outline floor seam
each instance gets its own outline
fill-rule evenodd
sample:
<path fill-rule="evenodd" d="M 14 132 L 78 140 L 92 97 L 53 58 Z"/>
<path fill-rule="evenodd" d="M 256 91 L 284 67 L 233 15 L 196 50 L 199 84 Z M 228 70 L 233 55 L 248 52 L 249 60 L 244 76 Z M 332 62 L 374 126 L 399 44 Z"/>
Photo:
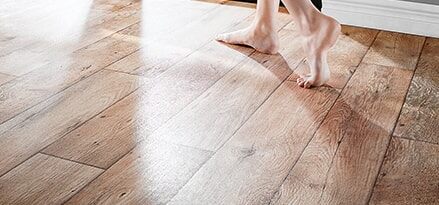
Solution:
<path fill-rule="evenodd" d="M 377 184 L 379 176 L 380 173 L 384 163 L 386 155 L 388 154 L 389 148 L 390 145 L 394 135 L 395 130 L 399 121 L 405 103 L 415 75 L 415 73 L 419 65 L 419 63 L 421 59 L 422 54 L 426 44 L 427 38 L 424 37 L 423 45 L 422 46 L 418 55 L 417 61 L 414 69 L 411 76 L 410 80 L 406 89 L 406 92 L 404 96 L 403 101 L 400 108 L 392 129 L 390 133 L 389 139 L 388 139 L 385 152 L 383 157 L 380 163 L 377 174 L 374 181 L 373 185 L 367 196 L 367 199 L 366 204 L 369 204 L 373 194 L 373 192 Z"/>
<path fill-rule="evenodd" d="M 159 129 L 163 126 L 170 120 L 177 115 L 193 102 L 195 100 L 201 96 L 204 92 L 214 85 L 226 75 L 243 62 L 246 60 L 244 59 L 240 61 L 216 81 L 204 91 L 197 96 L 190 102 L 164 122 L 162 125 L 153 130 L 151 135 L 149 136 L 152 136 L 155 131 Z M 116 158 L 115 162 L 108 167 L 107 170 L 109 169 L 119 161 L 122 159 L 135 149 L 141 142 L 145 141 L 149 137 L 146 137 L 138 141 L 128 152 L 122 155 L 117 159 Z M 172 67 L 176 64 L 182 61 L 211 42 L 215 40 L 209 40 L 209 41 L 202 45 L 186 56 L 174 64 L 170 66 L 165 70 L 167 70 Z M 88 186 L 91 182 L 95 180 L 102 174 L 106 172 L 105 170 L 104 172 L 99 175 L 91 181 L 85 186 L 81 189 L 75 194 L 64 202 L 62 203 L 64 204 L 83 189 Z M 244 18 L 241 22 L 231 25 L 230 28 L 234 27 L 240 23 L 253 14 L 252 12 L 250 15 Z M 248 57 L 254 53 L 256 51 L 252 51 L 251 53 L 246 56 Z M 210 12 L 211 12 L 217 8 L 218 7 L 216 7 L 205 14 L 203 16 Z M 207 150 L 205 151 L 209 151 L 213 156 L 214 152 Z M 137 50 L 131 53 L 130 55 L 135 52 L 136 52 L 141 49 L 137 49 Z M 187 146 L 186 147 L 194 148 L 195 147 Z M 209 160 L 207 159 L 203 164 L 207 162 Z M 202 150 L 198 148 L 197 148 L 195 149 Z M 197 173 L 198 169 L 194 174 Z M 127 54 L 124 58 L 128 56 Z M 110 70 L 112 69 L 108 69 L 106 70 Z M 117 60 L 120 61 L 121 59 Z"/>
<path fill-rule="evenodd" d="M 0 123 L 0 125 L 5 123 L 19 115 L 44 102 L 56 95 L 60 93 L 73 86 L 79 82 L 90 77 L 109 66 L 110 66 L 120 60 L 119 58 L 118 60 L 117 60 L 106 65 L 101 68 L 100 68 L 95 71 L 90 73 L 88 76 L 86 75 L 80 77 L 70 85 L 67 86 L 53 93 L 42 100 L 29 107 L 9 118 Z M 82 49 L 83 49 L 88 46 L 93 45 L 110 37 L 116 33 L 121 31 L 133 25 L 138 23 L 139 22 L 132 24 L 124 28 L 119 30 L 111 35 L 108 36 L 88 45 L 75 50 L 70 53 L 73 53 Z M 33 70 L 20 76 L 6 83 L 10 83 L 19 80 L 25 76 L 29 75 L 37 70 Z M 133 53 L 129 53 L 128 55 L 125 55 L 120 58 L 124 58 Z M 11 127 L 12 128 L 16 126 Z"/>
<path fill-rule="evenodd" d="M 411 141 L 416 142 L 424 143 L 434 145 L 439 145 L 439 143 L 427 141 L 426 140 L 422 140 L 416 139 L 405 137 L 393 135 L 392 137 L 394 138 L 398 138 Z"/>
<path fill-rule="evenodd" d="M 85 120 L 82 122 L 77 124 L 76 127 L 71 130 L 67 131 L 69 132 L 64 133 L 55 140 L 53 142 L 49 143 L 33 154 L 22 161 L 16 165 L 12 167 L 7 171 L 4 173 L 0 175 L 0 177 L 4 176 L 6 174 L 16 168 L 42 151 L 53 144 L 57 141 L 63 138 L 80 127 L 100 114 L 106 110 L 110 107 L 122 100 L 140 88 L 141 87 L 139 87 L 130 92 L 126 93 L 128 94 L 124 96 L 117 100 L 113 103 L 107 107 L 98 112 L 94 115 L 92 115 L 89 119 Z"/>
<path fill-rule="evenodd" d="M 105 168 L 94 165 L 89 164 L 82 162 L 78 161 L 63 157 L 52 154 L 47 153 L 42 150 L 37 153 L 45 155 L 52 157 L 60 159 L 67 161 L 68 161 L 82 165 L 96 168 L 104 171 L 106 170 Z"/>

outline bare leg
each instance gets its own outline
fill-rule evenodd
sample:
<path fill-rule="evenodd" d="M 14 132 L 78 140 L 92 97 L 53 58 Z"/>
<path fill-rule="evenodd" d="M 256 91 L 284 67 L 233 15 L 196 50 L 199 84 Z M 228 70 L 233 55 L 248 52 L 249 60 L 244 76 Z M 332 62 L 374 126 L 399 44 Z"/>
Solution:
<path fill-rule="evenodd" d="M 327 51 L 335 44 L 340 32 L 340 24 L 334 19 L 319 12 L 312 4 L 309 0 L 282 0 L 286 6 L 289 12 L 293 16 L 302 36 L 304 37 L 304 42 L 303 47 L 307 57 L 307 61 L 310 68 L 310 73 L 305 76 L 301 76 L 296 82 L 302 87 L 308 88 L 312 86 L 321 86 L 329 79 L 330 75 L 329 67 L 327 61 Z"/>
<path fill-rule="evenodd" d="M 240 30 L 228 33 L 218 35 L 216 39 L 225 43 L 246 45 L 250 46 L 260 52 L 266 53 L 273 54 L 277 53 L 279 48 L 279 41 L 275 27 L 275 16 L 278 10 L 279 6 L 279 0 L 257 0 L 257 7 L 256 16 L 252 24 L 247 28 Z"/>

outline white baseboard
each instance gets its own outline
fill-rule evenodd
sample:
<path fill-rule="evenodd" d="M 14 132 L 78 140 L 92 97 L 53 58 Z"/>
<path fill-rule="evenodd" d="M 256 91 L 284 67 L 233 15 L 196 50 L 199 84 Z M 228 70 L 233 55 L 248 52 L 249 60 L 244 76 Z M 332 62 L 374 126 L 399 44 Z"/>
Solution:
<path fill-rule="evenodd" d="M 425 36 L 435 37 L 439 38 L 439 6 L 427 4 L 393 0 L 323 0 L 323 12 L 335 18 L 343 24 L 365 27 L 399 32 Z"/>

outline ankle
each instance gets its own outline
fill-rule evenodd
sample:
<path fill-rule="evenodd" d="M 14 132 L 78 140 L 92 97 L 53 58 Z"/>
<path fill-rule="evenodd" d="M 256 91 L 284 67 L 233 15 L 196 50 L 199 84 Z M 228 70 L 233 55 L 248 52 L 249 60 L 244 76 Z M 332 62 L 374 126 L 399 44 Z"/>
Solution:
<path fill-rule="evenodd" d="M 255 19 L 251 26 L 251 30 L 256 33 L 268 35 L 272 35 L 271 34 L 276 31 L 274 23 L 269 21 L 263 20 Z"/>
<path fill-rule="evenodd" d="M 304 35 L 309 35 L 319 30 L 319 29 L 323 15 L 320 12 L 313 10 L 311 12 L 306 15 L 302 16 L 302 18 L 297 18 L 297 21 L 299 28 Z"/>

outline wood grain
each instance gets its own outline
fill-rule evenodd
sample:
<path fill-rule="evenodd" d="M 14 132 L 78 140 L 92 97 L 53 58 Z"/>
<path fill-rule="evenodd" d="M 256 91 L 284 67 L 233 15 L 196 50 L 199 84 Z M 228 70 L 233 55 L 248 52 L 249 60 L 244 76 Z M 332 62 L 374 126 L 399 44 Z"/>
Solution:
<path fill-rule="evenodd" d="M 423 45 L 425 40 L 425 37 L 416 36 L 412 35 L 383 31 L 381 31 L 378 35 L 370 50 L 366 55 L 363 61 L 365 63 L 387 66 L 403 68 L 403 69 L 414 70 L 416 66 Z"/>
<path fill-rule="evenodd" d="M 0 175 L 2 175 L 43 148 L 76 128 L 84 122 L 89 119 L 131 92 L 139 86 L 139 83 L 135 77 L 130 75 L 108 72 L 110 71 L 102 71 L 83 81 L 52 97 L 43 103 L 44 107 L 35 107 L 26 111 L 29 113 L 27 118 L 11 129 L 6 131 L 0 135 L 0 146 L 4 147 L 0 152 Z"/>
<path fill-rule="evenodd" d="M 433 122 L 439 122 L 439 58 L 439 39 L 429 38 L 426 42 L 420 61 L 416 70 L 399 120 L 394 135 L 400 137 L 419 140 L 439 144 L 439 128 L 438 123 Z"/>
<path fill-rule="evenodd" d="M 151 140 L 146 140 L 95 180 L 65 204 L 165 204 L 191 177 L 211 155 L 212 153 L 176 145 L 170 143 Z"/>
<path fill-rule="evenodd" d="M 336 151 L 334 152 L 334 146 L 324 146 L 323 148 L 328 150 L 327 155 L 331 159 L 326 179 L 322 179 L 325 184 L 320 203 L 329 204 L 339 204 L 366 203 L 383 159 L 391 133 L 402 105 L 411 78 L 412 72 L 395 68 L 363 64 L 356 72 L 332 111 L 316 136 L 316 140 L 322 137 L 329 138 L 336 142 Z M 334 129 L 334 121 L 339 122 Z"/>
<path fill-rule="evenodd" d="M 411 72 L 395 68 L 365 64 L 361 64 L 309 144 L 281 187 L 272 204 L 364 204 L 367 200 L 367 196 L 373 185 L 374 180 L 385 152 L 387 143 L 400 108 L 411 76 Z M 324 197 L 319 203 L 320 196 Z"/>
<path fill-rule="evenodd" d="M 268 204 L 271 198 L 276 191 L 313 134 L 336 98 L 338 93 L 335 89 L 324 87 L 317 89 L 308 90 L 298 87 L 294 81 L 285 81 L 273 94 L 256 112 L 231 139 L 224 144 L 216 153 L 194 176 L 179 192 L 173 199 L 170 204 L 190 204 L 194 202 L 198 204 Z"/>
<path fill-rule="evenodd" d="M 114 0 L 94 0 L 93 2 L 92 9 L 97 10 L 113 12 L 117 11 L 131 5 L 136 3 L 140 1 L 138 0 L 128 0 L 124 1 Z"/>
<path fill-rule="evenodd" d="M 313 133 L 334 101 L 338 94 L 335 90 L 325 88 L 309 93 L 297 87 L 294 82 L 288 81 L 281 86 L 244 126 L 236 135 L 219 150 L 181 191 L 170 204 L 186 204 L 196 200 L 198 204 L 208 204 L 212 203 L 219 204 L 267 204 L 294 163 L 299 157 Z M 343 42 L 334 50 L 332 55 L 338 55 L 342 57 L 339 61 L 334 61 L 332 65 L 337 69 L 347 69 L 358 64 L 377 32 L 370 30 L 348 27 L 344 28 L 345 36 L 338 42 Z M 348 78 L 342 78 L 338 81 L 342 86 L 346 83 Z M 350 56 L 352 60 L 344 61 L 343 56 Z M 361 45 L 354 44 L 351 39 L 361 42 Z M 346 48 L 350 45 L 356 45 L 350 49 Z M 295 79 L 296 75 L 289 78 Z M 305 106 L 304 110 L 300 109 Z"/>
<path fill-rule="evenodd" d="M 161 139 L 206 150 L 215 151 L 232 135 L 282 82 L 303 59 L 302 53 L 300 47 L 296 46 L 283 47 L 279 55 L 269 55 L 258 53 L 249 56 L 253 59 L 248 59 L 239 65 L 220 80 L 214 85 L 158 130 L 154 135 Z M 296 33 L 291 31 L 281 31 L 281 42 L 288 42 L 292 44 L 298 44 L 299 40 Z"/>
<path fill-rule="evenodd" d="M 249 14 L 249 10 L 229 11 L 230 7 L 221 6 L 210 13 L 205 15 L 199 20 L 189 24 L 188 27 L 180 29 L 174 29 L 175 33 L 165 34 L 159 32 L 165 28 L 169 28 L 161 23 L 153 23 L 147 24 L 148 30 L 144 33 L 131 33 L 128 35 L 136 36 L 147 40 L 143 41 L 143 47 L 138 51 L 126 57 L 106 68 L 106 69 L 131 73 L 146 76 L 144 77 L 153 78 L 160 74 L 173 65 L 181 59 L 195 51 L 199 48 L 206 45 L 206 43 L 213 40 L 216 35 L 220 33 L 233 31 L 244 28 L 251 24 L 254 18 L 254 13 L 243 19 L 242 14 Z M 277 14 L 276 28 L 280 29 L 292 20 L 288 14 Z M 170 24 L 187 24 L 189 23 L 181 19 L 189 18 L 187 13 L 180 10 L 173 11 L 179 13 L 184 12 L 185 16 L 180 16 L 176 19 L 169 19 Z M 197 31 L 191 38 L 195 40 L 187 39 L 187 33 L 192 33 Z M 232 48 L 241 49 L 237 46 L 227 45 Z M 212 26 L 214 28 L 206 28 L 206 25 Z M 214 20 L 216 22 L 209 23 L 205 23 Z M 170 18 L 167 16 L 160 18 Z M 234 14 L 236 11 L 239 15 Z M 238 20 L 240 16 L 242 20 Z M 137 25 L 139 26 L 145 23 Z M 183 42 L 181 39 L 185 39 Z"/>
<path fill-rule="evenodd" d="M 125 58 L 108 68 L 108 69 L 122 71 L 154 78 L 165 70 L 212 40 L 216 35 L 223 32 L 228 28 L 239 23 L 254 12 L 254 10 L 221 6 L 199 19 L 190 23 L 184 22 L 185 27 L 170 33 L 163 34 L 158 38 L 149 39 L 149 35 L 153 35 L 154 32 L 147 30 L 143 33 L 138 35 L 144 40 L 142 49 Z"/>
<path fill-rule="evenodd" d="M 132 52 L 138 48 L 138 44 L 120 40 L 111 37 L 111 36 L 102 40 L 95 44 L 86 47 L 75 52 L 68 58 L 59 61 L 53 62 L 43 69 L 39 69 L 29 73 L 6 84 L 0 86 L 0 89 L 4 97 L 0 106 L 0 122 L 1 124 L 27 109 L 41 102 L 51 96 L 105 67 Z"/>
<path fill-rule="evenodd" d="M 212 42 L 205 46 L 166 71 L 155 79 L 151 79 L 141 88 L 105 111 L 71 133 L 60 139 L 43 151 L 44 152 L 104 168 L 108 168 L 136 145 L 140 141 L 146 138 L 157 128 L 163 124 L 211 86 L 235 66 L 253 52 L 251 48 L 239 47 L 240 51 L 235 51 L 217 42 Z"/>
<path fill-rule="evenodd" d="M 42 69 L 38 69 L 23 76 L 7 86 L 0 86 L 0 90 L 4 93 L 5 98 L 0 107 L 0 123 L 5 122 L 17 114 L 65 88 L 77 82 L 81 79 L 115 62 L 125 56 L 139 49 L 139 42 L 130 40 L 132 38 L 120 38 L 120 36 L 125 36 L 132 33 L 140 33 L 139 28 L 136 24 L 125 29 L 84 48 L 80 49 L 60 60 L 51 62 Z M 201 9 L 201 5 L 197 7 L 191 6 L 197 9 Z"/>
<path fill-rule="evenodd" d="M 375 30 L 348 26 L 342 26 L 342 33 L 339 38 L 335 46 L 329 51 L 328 56 L 328 62 L 330 67 L 331 73 L 331 77 L 327 84 L 330 86 L 340 89 L 344 87 L 352 75 L 356 68 L 360 63 L 366 53 L 373 42 L 379 31 Z"/>
<path fill-rule="evenodd" d="M 409 140 L 397 138 L 393 138 L 387 154 L 371 199 L 371 204 L 384 204 L 388 205 L 393 204 L 439 204 L 439 155 L 439 145 L 425 143 Z"/>
<path fill-rule="evenodd" d="M 46 17 L 50 21 L 32 22 L 24 22 L 24 24 L 36 24 L 40 24 L 41 32 L 45 31 L 45 37 L 39 37 L 36 33 L 35 36 L 23 37 L 18 34 L 13 40 L 6 42 L 5 47 L 10 46 L 9 53 L 0 56 L 0 71 L 12 75 L 20 76 L 33 70 L 46 67 L 52 62 L 67 58 L 70 53 L 105 38 L 126 27 L 139 21 L 140 15 L 140 3 L 135 3 L 124 8 L 108 14 L 97 15 L 89 19 L 82 20 L 82 25 L 78 25 L 74 28 L 68 28 L 68 22 L 66 28 L 60 27 L 55 31 L 50 30 L 55 26 L 50 25 L 56 16 L 50 18 Z M 72 18 L 72 20 L 85 18 L 81 16 L 77 16 L 77 18 Z M 2 52 L 8 51 L 6 47 Z M 65 11 L 70 8 L 64 8 Z M 77 22 L 71 22 L 73 23 L 80 24 Z M 36 10 L 32 12 L 38 13 Z M 79 13 L 85 11 L 77 11 Z M 85 12 L 83 15 L 87 15 Z"/>
<path fill-rule="evenodd" d="M 0 73 L 0 85 L 1 85 L 15 78 L 16 77 L 12 76 L 6 74 Z M 0 98 L 2 98 L 1 96 Z"/>
<path fill-rule="evenodd" d="M 150 78 L 147 84 L 140 89 L 88 122 L 84 125 L 51 145 L 44 152 L 104 168 L 108 167 L 134 147 L 136 143 L 148 136 L 157 128 L 163 124 L 211 86 L 240 62 L 247 58 L 254 50 L 247 47 L 226 45 L 213 41 L 170 68 L 154 79 Z M 280 27 L 288 23 L 289 19 L 284 15 L 279 18 Z M 235 29 L 246 26 L 251 22 L 245 21 L 233 28 Z"/>
<path fill-rule="evenodd" d="M 282 28 L 280 54 L 271 56 L 259 53 L 250 48 L 222 44 L 212 40 L 216 34 L 247 27 L 254 18 L 254 9 L 184 0 L 173 1 L 153 0 L 67 0 L 50 4 L 44 0 L 36 0 L 11 11 L 26 23 L 14 25 L 7 21 L 0 26 L 0 69 L 21 76 L 0 75 L 0 199 L 1 204 L 94 204 L 195 204 L 368 204 L 437 204 L 438 153 L 437 121 L 439 41 L 435 39 L 347 26 L 342 27 L 342 35 L 328 56 L 332 76 L 327 86 L 306 90 L 298 87 L 294 79 L 308 70 L 295 25 L 287 14 L 279 14 L 277 21 Z M 395 126 L 394 140 L 389 139 Z M 29 18 L 43 14 L 46 18 Z M 408 89 L 407 102 L 402 103 Z M 23 4 L 25 0 L 10 1 Z M 403 104 L 401 116 L 396 119 Z"/>
<path fill-rule="evenodd" d="M 0 178 L 0 204 L 42 204 L 60 204 L 76 193 L 80 189 L 102 172 L 100 169 L 79 164 L 69 161 L 41 154 L 37 154 L 30 159 Z"/>

